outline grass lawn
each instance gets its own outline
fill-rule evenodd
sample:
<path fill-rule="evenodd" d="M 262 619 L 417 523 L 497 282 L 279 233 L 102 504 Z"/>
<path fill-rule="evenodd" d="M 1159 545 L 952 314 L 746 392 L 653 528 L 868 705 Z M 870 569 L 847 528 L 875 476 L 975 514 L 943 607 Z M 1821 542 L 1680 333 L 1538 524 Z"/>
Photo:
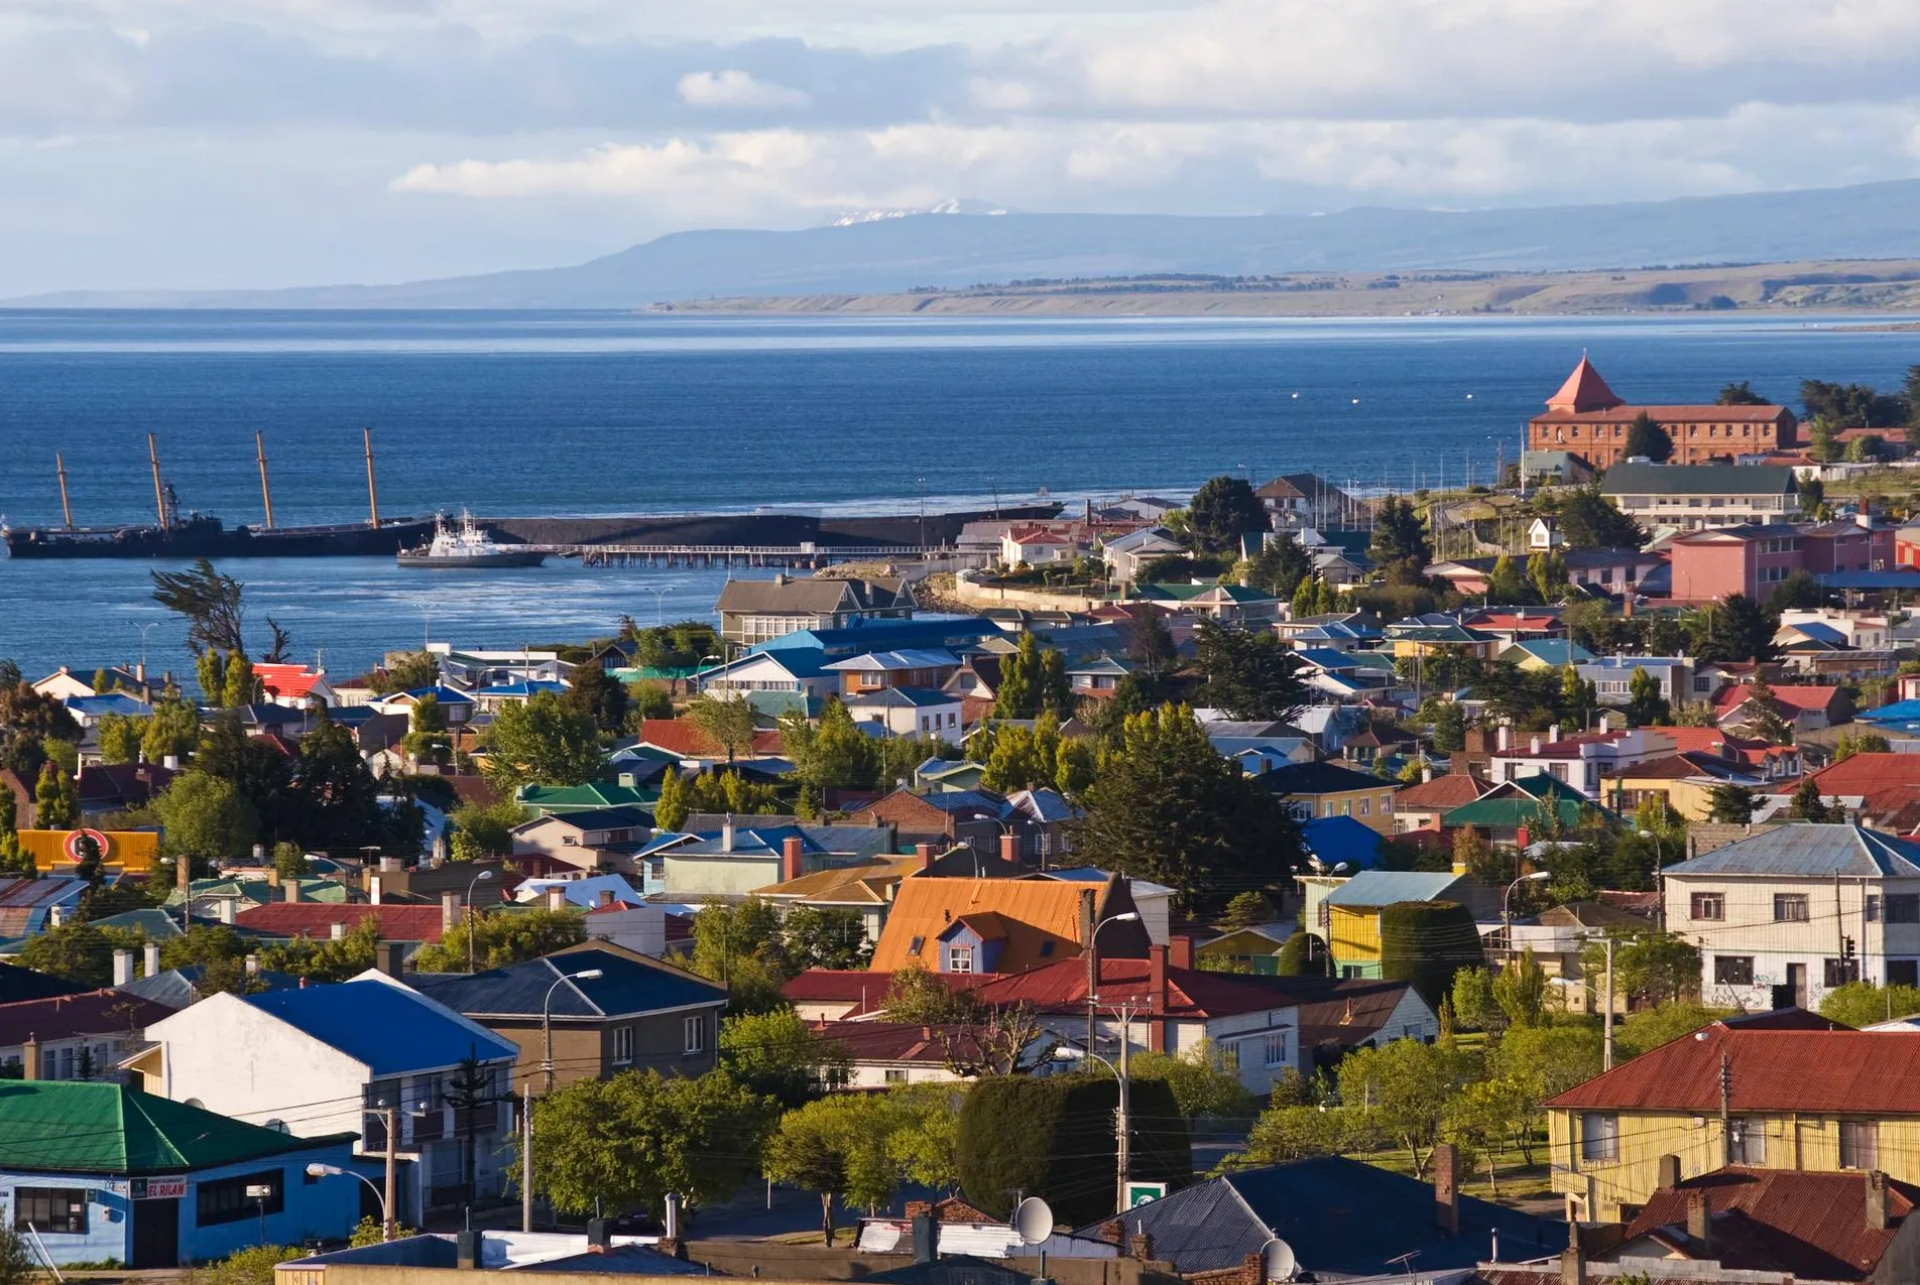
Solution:
<path fill-rule="evenodd" d="M 1472 1167 L 1460 1177 L 1462 1194 L 1505 1203 L 1551 1196 L 1546 1139 L 1543 1131 L 1535 1136 L 1532 1153 L 1534 1162 L 1530 1165 L 1518 1147 L 1507 1147 L 1494 1154 L 1497 1194 L 1488 1181 L 1485 1156 L 1468 1157 Z M 1356 1155 L 1352 1158 L 1412 1177 L 1413 1168 L 1403 1147 Z"/>

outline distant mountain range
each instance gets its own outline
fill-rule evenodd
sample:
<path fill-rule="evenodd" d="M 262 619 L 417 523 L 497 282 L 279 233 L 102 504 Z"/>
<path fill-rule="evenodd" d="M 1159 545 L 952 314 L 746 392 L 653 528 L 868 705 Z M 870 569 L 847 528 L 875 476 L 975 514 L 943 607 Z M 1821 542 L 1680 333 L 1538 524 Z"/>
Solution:
<path fill-rule="evenodd" d="M 1422 268 L 1545 271 L 1585 268 L 1920 257 L 1920 179 L 1841 188 L 1616 204 L 1453 212 L 1362 207 L 1318 216 L 1207 216 L 948 213 L 874 217 L 803 231 L 695 231 L 672 234 L 578 266 L 514 271 L 386 285 L 338 285 L 269 290 L 70 292 L 6 301 L 14 306 L 296 308 L 638 308 L 659 302 L 729 296 L 781 296 L 887 292 L 1034 278 L 1107 277 L 1154 273 L 1253 275 L 1306 271 L 1377 271 Z"/>

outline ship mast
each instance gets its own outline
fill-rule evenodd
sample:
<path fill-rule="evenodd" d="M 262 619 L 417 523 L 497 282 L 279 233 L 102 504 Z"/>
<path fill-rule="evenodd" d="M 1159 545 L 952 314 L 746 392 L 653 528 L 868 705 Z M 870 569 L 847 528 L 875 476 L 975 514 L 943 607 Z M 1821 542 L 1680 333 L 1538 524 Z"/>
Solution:
<path fill-rule="evenodd" d="M 269 530 L 274 529 L 274 520 L 270 489 L 267 459 L 264 453 L 263 435 L 256 431 L 256 449 L 265 513 L 265 527 Z"/>
<path fill-rule="evenodd" d="M 371 427 L 363 427 L 363 434 L 370 507 L 370 526 L 376 531 L 379 527 L 379 516 L 373 454 L 371 444 Z"/>
<path fill-rule="evenodd" d="M 169 517 L 164 495 L 157 452 L 156 439 L 154 433 L 148 433 L 147 438 L 159 526 L 163 532 L 170 528 Z"/>
<path fill-rule="evenodd" d="M 56 466 L 63 512 L 64 528 L 72 531 L 73 525 L 68 492 L 67 477 L 62 453 L 56 451 Z"/>

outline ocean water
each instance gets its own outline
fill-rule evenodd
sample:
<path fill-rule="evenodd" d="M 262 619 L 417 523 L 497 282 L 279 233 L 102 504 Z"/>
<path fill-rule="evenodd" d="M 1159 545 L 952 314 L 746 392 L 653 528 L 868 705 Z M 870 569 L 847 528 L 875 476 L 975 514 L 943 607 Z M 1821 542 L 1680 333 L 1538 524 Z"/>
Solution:
<path fill-rule="evenodd" d="M 53 454 L 64 453 L 77 523 L 152 520 L 145 433 L 156 433 L 163 470 L 185 506 L 239 523 L 261 518 L 253 433 L 264 433 L 280 524 L 355 520 L 367 512 L 360 427 L 373 427 L 383 513 L 470 509 L 479 514 L 605 514 L 770 508 L 875 511 L 984 505 L 1049 493 L 1059 498 L 1189 489 L 1213 474 L 1313 471 L 1366 488 L 1454 484 L 1513 456 L 1523 425 L 1586 350 L 1623 398 L 1650 402 L 1708 400 L 1731 379 L 1792 404 L 1802 376 L 1892 385 L 1920 355 L 1920 334 L 1864 329 L 1850 319 L 1717 316 L 1585 319 L 1429 318 L 1334 320 L 704 318 L 606 313 L 217 313 L 0 311 L 0 517 L 19 526 L 60 520 Z M 586 571 L 573 564 L 473 576 L 401 571 L 384 560 L 236 560 L 260 637 L 271 614 L 293 633 L 295 656 L 347 673 L 424 636 L 498 647 L 610 629 L 623 612 L 644 622 L 709 612 L 723 573 L 679 570 Z M 147 600 L 149 562 L 0 562 L 0 652 L 34 671 L 147 657 L 153 667 L 184 666 L 180 627 Z"/>

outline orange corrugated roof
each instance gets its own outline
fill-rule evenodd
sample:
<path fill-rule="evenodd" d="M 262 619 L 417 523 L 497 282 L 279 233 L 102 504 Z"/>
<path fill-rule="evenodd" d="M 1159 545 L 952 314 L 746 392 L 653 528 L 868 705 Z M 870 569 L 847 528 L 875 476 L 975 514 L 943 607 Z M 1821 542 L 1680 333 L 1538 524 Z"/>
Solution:
<path fill-rule="evenodd" d="M 1092 890 L 1097 897 L 1096 908 L 1105 901 L 1112 886 L 1053 880 L 940 879 L 908 878 L 901 883 L 869 967 L 875 972 L 890 972 L 913 965 L 937 969 L 938 955 L 931 945 L 955 918 L 996 913 L 1005 921 L 1007 937 L 995 970 L 1007 974 L 1080 954 L 1082 925 L 1081 894 Z M 909 948 L 914 938 L 922 939 L 921 951 L 916 956 Z M 1041 947 L 1052 941 L 1052 950 L 1043 957 Z"/>
<path fill-rule="evenodd" d="M 914 873 L 920 868 L 917 855 L 877 859 L 840 867 L 820 870 L 789 881 L 774 884 L 755 890 L 757 895 L 769 896 L 816 897 L 839 891 L 852 891 L 855 885 L 868 881 L 898 880 Z"/>
<path fill-rule="evenodd" d="M 1579 413 L 1609 409 L 1622 405 L 1622 401 L 1607 384 L 1584 354 L 1579 363 L 1559 390 L 1546 404 L 1549 409 Z"/>
<path fill-rule="evenodd" d="M 1728 1055 L 1731 1083 L 1730 1109 L 1737 1113 L 1792 1111 L 1909 1116 L 1920 1112 L 1908 1088 L 1920 1074 L 1920 1040 L 1905 1032 L 1739 1029 L 1715 1022 L 1694 1035 L 1683 1036 L 1631 1060 L 1549 1100 L 1547 1106 L 1563 1109 L 1646 1110 L 1708 1113 L 1720 1110 L 1721 1053 Z"/>

